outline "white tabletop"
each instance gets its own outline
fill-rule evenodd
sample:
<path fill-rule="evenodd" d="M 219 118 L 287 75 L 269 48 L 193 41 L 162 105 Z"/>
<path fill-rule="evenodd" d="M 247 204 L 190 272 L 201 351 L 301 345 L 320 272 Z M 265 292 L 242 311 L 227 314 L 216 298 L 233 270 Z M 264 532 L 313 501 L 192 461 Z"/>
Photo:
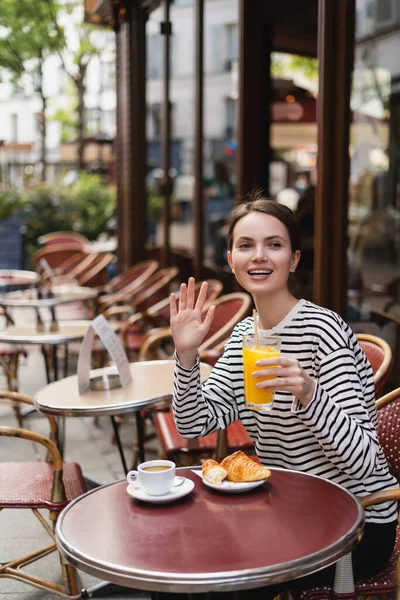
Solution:
<path fill-rule="evenodd" d="M 50 331 L 50 323 L 44 323 L 45 331 L 38 331 L 35 324 L 9 326 L 0 332 L 0 342 L 5 343 L 28 344 L 60 344 L 83 339 L 91 323 L 89 320 L 84 320 L 80 321 L 66 321 L 57 322 L 58 327 L 58 331 Z"/>
<path fill-rule="evenodd" d="M 35 285 L 39 281 L 40 275 L 33 271 L 22 270 L 16 269 L 0 269 L 0 287 L 7 286 L 19 286 L 21 283 L 23 286 L 30 285 Z"/>
<path fill-rule="evenodd" d="M 31 308 L 50 307 L 80 301 L 87 301 L 97 297 L 98 291 L 94 288 L 75 285 L 68 285 L 64 284 L 53 286 L 51 290 L 54 296 L 38 298 L 38 289 L 30 289 L 22 291 L 14 291 L 0 296 L 0 305 L 8 307 L 24 307 Z"/>
<path fill-rule="evenodd" d="M 173 373 L 175 364 L 175 360 L 159 360 L 130 363 L 132 378 L 131 382 L 125 388 L 121 387 L 110 390 L 94 391 L 90 389 L 79 395 L 77 375 L 68 377 L 50 384 L 41 389 L 35 394 L 34 401 L 38 410 L 47 414 L 71 416 L 106 415 L 116 415 L 139 410 L 146 408 L 171 397 L 173 390 Z M 92 377 L 104 374 L 116 373 L 116 366 L 91 371 Z M 207 379 L 212 369 L 208 364 L 201 363 L 201 376 L 203 380 Z"/>

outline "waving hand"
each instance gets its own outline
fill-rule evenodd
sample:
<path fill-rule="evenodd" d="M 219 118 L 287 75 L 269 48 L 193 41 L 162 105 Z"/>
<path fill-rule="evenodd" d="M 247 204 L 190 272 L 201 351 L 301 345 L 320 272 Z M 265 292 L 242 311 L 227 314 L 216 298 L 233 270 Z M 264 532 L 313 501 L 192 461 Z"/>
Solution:
<path fill-rule="evenodd" d="M 206 281 L 202 283 L 196 303 L 195 302 L 195 279 L 190 277 L 187 285 L 181 283 L 179 299 L 177 305 L 177 298 L 175 294 L 171 294 L 170 301 L 170 306 L 171 328 L 176 350 L 181 364 L 186 368 L 191 368 L 194 364 L 196 359 L 198 348 L 209 330 L 214 316 L 215 306 L 210 306 L 204 319 L 202 314 L 207 297 L 208 285 Z"/>

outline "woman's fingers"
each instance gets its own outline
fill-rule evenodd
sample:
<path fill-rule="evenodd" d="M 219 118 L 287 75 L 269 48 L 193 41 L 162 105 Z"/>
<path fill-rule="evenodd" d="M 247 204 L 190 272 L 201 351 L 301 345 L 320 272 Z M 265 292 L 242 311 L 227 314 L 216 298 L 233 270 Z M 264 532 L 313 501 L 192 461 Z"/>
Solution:
<path fill-rule="evenodd" d="M 201 286 L 200 290 L 196 304 L 196 308 L 200 311 L 202 311 L 207 298 L 208 290 L 208 284 L 207 282 L 203 282 Z"/>
<path fill-rule="evenodd" d="M 177 300 L 176 295 L 175 293 L 171 293 L 170 298 L 170 318 L 171 318 L 177 315 Z"/>
<path fill-rule="evenodd" d="M 185 283 L 182 283 L 180 287 L 179 304 L 178 311 L 180 312 L 184 310 L 185 310 L 187 301 L 187 287 Z"/>
<path fill-rule="evenodd" d="M 194 306 L 195 294 L 195 279 L 191 276 L 188 281 L 187 294 L 187 299 L 186 308 L 193 310 Z"/>
<path fill-rule="evenodd" d="M 296 359 L 287 358 L 282 356 L 271 358 L 264 358 L 256 361 L 256 365 L 260 367 L 265 366 L 273 366 L 277 365 L 280 367 L 288 367 L 293 366 L 299 364 Z"/>
<path fill-rule="evenodd" d="M 214 318 L 215 311 L 215 307 L 213 304 L 208 310 L 205 318 L 203 322 L 203 326 L 205 330 L 205 334 L 208 332 Z"/>

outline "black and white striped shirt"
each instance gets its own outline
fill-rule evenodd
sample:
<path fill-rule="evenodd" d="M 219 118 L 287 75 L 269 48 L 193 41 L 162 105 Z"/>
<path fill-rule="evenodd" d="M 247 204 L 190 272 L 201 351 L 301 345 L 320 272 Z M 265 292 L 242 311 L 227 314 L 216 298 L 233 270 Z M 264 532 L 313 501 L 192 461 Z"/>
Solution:
<path fill-rule="evenodd" d="M 297 357 L 303 369 L 317 381 L 314 397 L 305 409 L 290 393 L 276 391 L 272 410 L 263 412 L 250 410 L 245 407 L 242 351 L 242 335 L 253 332 L 253 317 L 246 318 L 235 327 L 225 349 L 224 355 L 219 359 L 207 381 L 201 386 L 198 361 L 191 371 L 184 369 L 177 360 L 174 381 L 173 410 L 177 427 L 181 435 L 190 438 L 202 436 L 225 427 L 240 418 L 254 442 L 257 455 L 264 465 L 304 471 L 329 479 L 343 486 L 359 498 L 374 492 L 398 487 L 396 480 L 389 472 L 387 462 L 377 438 L 377 420 L 372 369 L 352 331 L 336 313 L 301 299 L 282 321 L 267 333 L 282 337 L 281 355 Z M 395 520 L 397 515 L 396 503 L 389 502 L 366 509 L 366 521 L 381 523 Z"/>

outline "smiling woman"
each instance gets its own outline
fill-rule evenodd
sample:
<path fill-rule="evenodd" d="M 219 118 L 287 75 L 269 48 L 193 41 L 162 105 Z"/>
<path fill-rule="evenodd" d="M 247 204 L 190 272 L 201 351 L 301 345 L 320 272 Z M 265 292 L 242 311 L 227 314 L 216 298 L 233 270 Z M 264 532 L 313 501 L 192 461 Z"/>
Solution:
<path fill-rule="evenodd" d="M 300 261 L 299 233 L 293 213 L 286 207 L 257 194 L 252 200 L 235 208 L 228 222 L 228 261 L 237 280 L 252 295 L 257 311 L 255 318 L 249 317 L 235 327 L 221 357 L 204 385 L 200 384 L 198 349 L 213 320 L 214 308 L 210 307 L 204 320 L 201 315 L 207 295 L 207 287 L 204 283 L 195 304 L 194 278 L 181 285 L 179 303 L 173 293 L 171 297 L 171 325 L 176 351 L 176 363 L 173 408 L 176 425 L 181 435 L 191 438 L 205 435 L 224 428 L 240 418 L 254 442 L 257 454 L 262 464 L 312 473 L 339 483 L 361 499 L 373 492 L 399 487 L 391 475 L 376 433 L 377 420 L 372 369 L 352 331 L 336 313 L 294 296 L 289 290 L 288 279 Z M 391 554 L 395 539 L 397 508 L 394 502 L 366 509 L 366 529 L 362 541 L 353 553 L 353 567 L 356 578 L 379 571 Z M 275 392 L 273 407 L 268 410 L 251 410 L 246 406 L 243 376 L 243 336 L 255 330 L 281 338 L 281 356 L 257 361 L 257 369 L 253 374 L 261 391 Z M 299 581 L 302 589 L 317 584 L 333 582 L 333 567 Z M 246 599 L 261 597 L 266 600 L 278 594 L 282 590 L 275 587 L 245 592 Z M 285 587 L 296 587 L 295 581 Z"/>

